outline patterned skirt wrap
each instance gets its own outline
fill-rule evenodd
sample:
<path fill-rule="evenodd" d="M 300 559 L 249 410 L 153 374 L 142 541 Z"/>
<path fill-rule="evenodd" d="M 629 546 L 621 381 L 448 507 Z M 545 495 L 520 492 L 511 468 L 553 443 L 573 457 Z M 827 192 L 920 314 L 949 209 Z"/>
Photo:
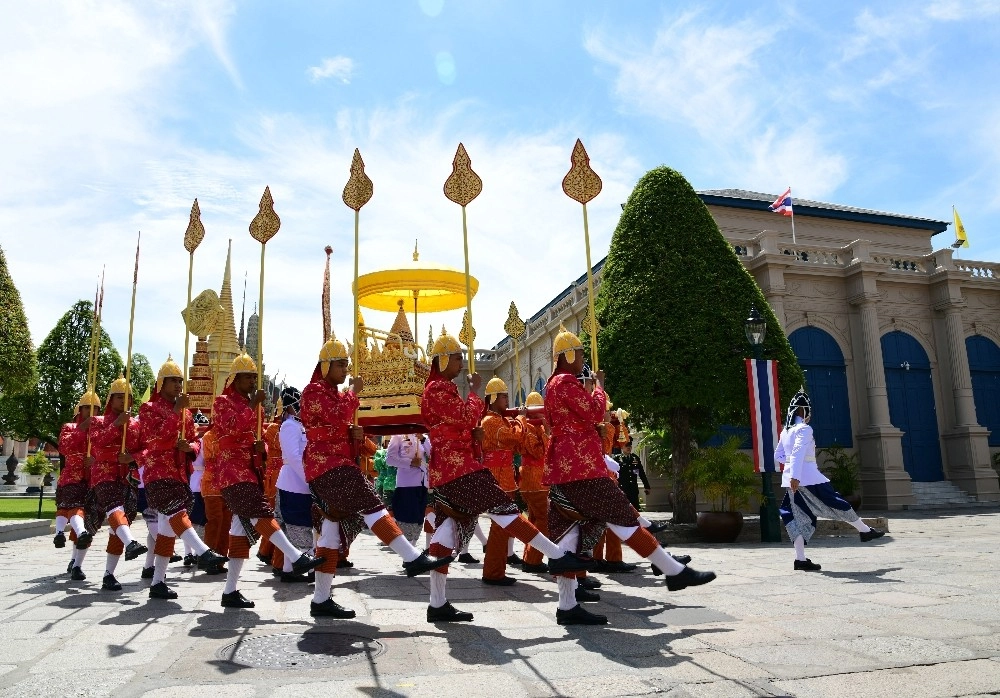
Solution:
<path fill-rule="evenodd" d="M 436 526 L 440 526 L 448 517 L 455 521 L 457 539 L 456 550 L 464 550 L 474 534 L 479 515 L 485 513 L 497 515 L 519 515 L 519 509 L 509 495 L 501 489 L 492 473 L 484 468 L 439 486 L 434 490 Z"/>
<path fill-rule="evenodd" d="M 801 535 L 805 541 L 809 541 L 816 531 L 817 518 L 845 521 L 851 523 L 857 521 L 860 517 L 832 486 L 829 482 L 814 485 L 800 486 L 793 496 L 791 490 L 787 489 L 779 509 L 781 518 L 791 540 Z"/>
<path fill-rule="evenodd" d="M 256 482 L 240 482 L 220 490 L 221 494 L 227 506 L 234 515 L 240 518 L 245 534 L 251 545 L 255 544 L 259 537 L 250 520 L 262 518 L 266 519 L 274 517 L 274 511 L 267 502 L 260 484 Z"/>
<path fill-rule="evenodd" d="M 309 483 L 316 505 L 322 513 L 323 517 L 340 524 L 342 545 L 345 550 L 349 548 L 357 536 L 365 527 L 363 516 L 377 512 L 385 508 L 375 491 L 373 484 L 353 464 L 333 468 Z"/>
<path fill-rule="evenodd" d="M 193 499 L 193 495 L 188 484 L 180 481 L 168 479 L 162 479 L 146 483 L 146 497 L 148 506 L 158 513 L 169 517 L 189 509 L 189 502 Z"/>
<path fill-rule="evenodd" d="M 283 491 L 278 489 L 276 493 L 275 515 L 290 541 L 301 550 L 311 550 L 314 546 L 311 514 L 313 495 Z"/>
<path fill-rule="evenodd" d="M 89 488 L 86 482 L 81 481 L 62 485 L 57 485 L 55 497 L 56 505 L 57 509 L 68 509 L 85 508 L 89 491 Z"/>
<path fill-rule="evenodd" d="M 84 509 L 84 519 L 85 529 L 93 535 L 100 529 L 106 517 L 106 511 L 102 509 L 98 502 L 97 497 L 92 488 L 87 493 Z"/>
<path fill-rule="evenodd" d="M 590 479 L 563 483 L 551 486 L 549 492 L 550 503 L 548 516 L 549 536 L 553 541 L 560 541 L 575 523 L 580 525 L 579 551 L 591 551 L 600 539 L 609 523 L 624 527 L 638 526 L 638 514 L 616 482 L 606 477 Z"/>
<path fill-rule="evenodd" d="M 137 497 L 136 490 L 126 480 L 113 480 L 99 483 L 93 487 L 91 491 L 95 498 L 97 507 L 101 517 L 102 522 L 108 512 L 122 506 L 127 519 L 130 524 L 137 514 Z"/>

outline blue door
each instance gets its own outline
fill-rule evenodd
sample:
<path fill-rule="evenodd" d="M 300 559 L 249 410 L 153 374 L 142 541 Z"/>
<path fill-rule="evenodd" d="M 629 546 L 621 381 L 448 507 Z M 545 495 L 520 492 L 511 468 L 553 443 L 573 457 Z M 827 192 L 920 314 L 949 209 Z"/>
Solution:
<path fill-rule="evenodd" d="M 977 422 L 982 426 L 991 430 L 989 441 L 989 446 L 1000 446 L 1000 348 L 988 338 L 981 336 L 974 336 L 966 338 L 966 343 L 976 410 Z"/>
<path fill-rule="evenodd" d="M 913 337 L 901 331 L 893 331 L 882 336 L 881 340 L 891 422 L 897 428 L 903 431 L 902 446 L 904 467 L 913 481 L 922 482 L 939 481 L 943 479 L 941 456 L 930 363 L 925 351 Z"/>
<path fill-rule="evenodd" d="M 806 388 L 812 402 L 813 414 L 810 424 L 818 447 L 823 448 L 836 444 L 849 448 L 853 446 L 853 432 L 851 423 L 845 363 L 842 352 L 834 339 L 824 330 L 814 327 L 802 327 L 787 337 L 806 377 Z"/>

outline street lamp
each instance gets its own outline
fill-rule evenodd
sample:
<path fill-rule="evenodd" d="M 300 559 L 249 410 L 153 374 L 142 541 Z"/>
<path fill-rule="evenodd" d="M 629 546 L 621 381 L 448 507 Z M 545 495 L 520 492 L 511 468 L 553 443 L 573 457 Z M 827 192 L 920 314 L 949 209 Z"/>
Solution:
<path fill-rule="evenodd" d="M 762 542 L 781 542 L 780 527 L 780 521 L 772 484 L 772 472 L 762 465 L 761 469 L 762 489 L 762 498 L 759 510 L 760 520 L 760 538 Z M 752 348 L 754 359 L 760 361 L 766 332 L 766 321 L 760 314 L 753 303 L 749 315 L 744 322 L 745 335 Z M 769 454 L 764 454 L 765 458 L 769 458 Z"/>

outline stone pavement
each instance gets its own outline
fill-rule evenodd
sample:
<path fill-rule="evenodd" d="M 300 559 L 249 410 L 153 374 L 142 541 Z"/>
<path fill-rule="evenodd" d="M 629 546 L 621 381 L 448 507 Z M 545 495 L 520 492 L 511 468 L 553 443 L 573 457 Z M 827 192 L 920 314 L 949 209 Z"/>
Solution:
<path fill-rule="evenodd" d="M 673 594 L 644 567 L 632 574 L 605 576 L 601 601 L 588 607 L 611 617 L 609 627 L 561 627 L 555 623 L 555 586 L 549 579 L 516 572 L 519 583 L 511 588 L 483 587 L 478 580 L 482 567 L 455 565 L 448 591 L 456 606 L 476 613 L 475 623 L 435 627 L 424 622 L 428 580 L 401 577 L 398 559 L 367 533 L 359 538 L 351 556 L 357 566 L 336 581 L 335 599 L 359 612 L 356 620 L 313 622 L 308 615 L 310 587 L 279 584 L 252 558 L 240 587 L 258 606 L 249 612 L 220 608 L 221 579 L 171 568 L 169 580 L 181 595 L 177 602 L 149 601 L 138 561 L 120 563 L 123 593 L 100 592 L 106 534 L 99 534 L 85 564 L 87 582 L 70 582 L 64 573 L 69 550 L 55 550 L 46 536 L 0 546 L 0 696 L 188 696 L 200 685 L 217 697 L 343 695 L 382 696 L 617 696 L 663 694 L 671 696 L 898 696 L 906 698 L 1000 694 L 999 511 L 975 511 L 963 516 L 892 514 L 892 535 L 864 546 L 854 537 L 815 539 L 808 553 L 825 567 L 821 573 L 794 573 L 789 545 L 694 546 L 676 551 L 692 553 L 695 568 L 716 570 L 720 577 L 710 585 Z"/>

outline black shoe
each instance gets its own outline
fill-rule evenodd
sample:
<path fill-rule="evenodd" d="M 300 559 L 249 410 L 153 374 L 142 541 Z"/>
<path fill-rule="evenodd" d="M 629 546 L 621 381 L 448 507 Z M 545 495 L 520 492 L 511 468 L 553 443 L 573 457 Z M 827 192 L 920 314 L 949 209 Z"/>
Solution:
<path fill-rule="evenodd" d="M 344 558 L 339 558 L 336 567 L 338 569 L 352 568 L 356 565 L 348 559 Z"/>
<path fill-rule="evenodd" d="M 76 581 L 82 581 L 86 580 L 86 576 L 82 570 L 80 566 L 74 566 L 71 571 L 71 580 Z"/>
<path fill-rule="evenodd" d="M 460 611 L 451 605 L 450 602 L 446 602 L 443 606 L 436 608 L 428 605 L 427 614 L 427 622 L 467 622 L 473 620 L 473 613 L 465 612 Z"/>
<path fill-rule="evenodd" d="M 541 574 L 545 574 L 549 572 L 549 568 L 547 564 L 543 563 L 534 564 L 524 563 L 521 568 L 523 572 Z"/>
<path fill-rule="evenodd" d="M 496 586 L 511 586 L 515 584 L 517 580 L 512 577 L 505 576 L 498 579 L 488 578 L 482 578 L 482 583 L 484 584 Z"/>
<path fill-rule="evenodd" d="M 875 539 L 883 537 L 885 534 L 885 532 L 879 529 L 873 527 L 867 532 L 859 532 L 861 542 L 868 542 Z"/>
<path fill-rule="evenodd" d="M 575 591 L 575 599 L 578 603 L 583 602 L 596 602 L 600 600 L 600 595 L 596 592 L 579 587 Z"/>
<path fill-rule="evenodd" d="M 557 608 L 556 618 L 559 625 L 599 625 L 608 624 L 607 616 L 591 613 L 578 604 L 571 609 L 565 611 Z"/>
<path fill-rule="evenodd" d="M 228 570 L 224 567 L 223 563 L 206 568 L 204 571 L 206 575 L 215 575 L 226 574 Z"/>
<path fill-rule="evenodd" d="M 593 567 L 590 571 L 596 573 L 608 573 L 610 569 L 607 562 L 602 559 L 595 559 L 593 562 Z"/>
<path fill-rule="evenodd" d="M 691 562 L 691 555 L 671 555 L 672 558 L 677 562 L 683 565 L 686 565 Z M 663 574 L 662 570 L 656 565 L 651 563 L 651 570 L 654 575 L 658 576 Z"/>
<path fill-rule="evenodd" d="M 708 583 L 714 580 L 716 576 L 714 572 L 700 572 L 686 566 L 681 572 L 675 575 L 666 576 L 668 590 L 673 591 L 678 591 L 690 586 L 696 586 Z"/>
<path fill-rule="evenodd" d="M 314 557 L 304 552 L 292 565 L 292 572 L 298 574 L 302 574 L 319 566 L 325 562 L 325 557 Z"/>
<path fill-rule="evenodd" d="M 186 554 L 183 559 L 183 567 L 189 568 L 196 565 L 198 561 L 198 557 L 193 554 Z"/>
<path fill-rule="evenodd" d="M 141 579 L 152 579 L 155 571 L 154 567 L 144 567 L 141 572 Z"/>
<path fill-rule="evenodd" d="M 466 564 L 477 564 L 481 561 L 476 558 L 469 553 L 466 552 L 459 555 L 456 561 Z"/>
<path fill-rule="evenodd" d="M 578 587 L 590 590 L 595 590 L 601 588 L 602 584 L 599 580 L 591 577 L 577 577 Z"/>
<path fill-rule="evenodd" d="M 180 562 L 185 559 L 184 556 L 183 556 L 176 554 L 172 554 L 169 559 L 169 563 L 172 564 L 179 562 Z"/>
<path fill-rule="evenodd" d="M 430 556 L 427 552 L 423 552 L 419 557 L 409 562 L 404 562 L 403 566 L 408 577 L 412 577 L 427 572 L 437 569 L 450 563 L 454 559 L 452 555 L 436 558 Z"/>
<path fill-rule="evenodd" d="M 650 533 L 655 534 L 661 532 L 665 530 L 670 526 L 665 522 L 651 522 L 650 526 L 645 529 Z"/>
<path fill-rule="evenodd" d="M 122 587 L 113 574 L 104 574 L 101 590 L 117 591 L 121 591 Z"/>
<path fill-rule="evenodd" d="M 508 556 L 506 562 L 509 565 L 518 566 L 523 564 L 523 560 L 516 554 L 511 554 L 513 555 Z"/>
<path fill-rule="evenodd" d="M 626 563 L 622 561 L 616 562 L 605 562 L 605 569 L 607 573 L 632 573 L 638 566 L 634 564 Z"/>
<path fill-rule="evenodd" d="M 192 565 L 196 562 L 199 569 L 207 571 L 213 567 L 221 567 L 227 560 L 227 558 L 210 549 L 196 557 L 192 555 Z M 188 566 L 186 560 L 184 565 Z"/>
<path fill-rule="evenodd" d="M 149 589 L 149 598 L 153 599 L 170 600 L 178 598 L 178 594 L 167 586 L 164 581 L 153 585 Z"/>
<path fill-rule="evenodd" d="M 799 571 L 821 571 L 821 565 L 814 563 L 808 558 L 805 560 L 794 560 L 794 570 Z"/>
<path fill-rule="evenodd" d="M 229 593 L 223 593 L 221 603 L 222 607 L 233 608 L 255 608 L 255 603 L 243 596 L 239 590 Z"/>
<path fill-rule="evenodd" d="M 71 574 L 73 569 L 75 565 L 75 561 L 71 560 L 70 561 L 67 566 L 66 571 L 67 574 Z"/>
<path fill-rule="evenodd" d="M 133 539 L 125 548 L 124 554 L 125 560 L 132 560 L 148 552 L 148 548 L 137 541 Z"/>
<path fill-rule="evenodd" d="M 259 553 L 256 555 L 257 559 L 266 564 L 269 565 L 271 564 L 271 556 L 266 555 Z"/>
<path fill-rule="evenodd" d="M 282 568 L 274 567 L 272 567 L 271 570 L 272 575 L 275 576 L 279 577 L 284 573 Z"/>
<path fill-rule="evenodd" d="M 93 535 L 87 531 L 82 532 L 84 533 L 78 535 L 75 545 L 76 549 L 86 549 L 90 547 L 93 537 Z"/>
<path fill-rule="evenodd" d="M 59 532 L 55 534 L 53 541 L 54 547 L 59 548 L 64 548 L 66 545 L 66 537 L 64 532 Z"/>
<path fill-rule="evenodd" d="M 293 572 L 280 572 L 279 581 L 283 583 L 306 583 L 310 582 L 309 574 L 296 574 Z"/>
<path fill-rule="evenodd" d="M 355 611 L 344 607 L 335 602 L 331 598 L 321 603 L 310 602 L 310 615 L 313 617 L 329 617 L 341 619 L 349 619 L 357 617 Z"/>
<path fill-rule="evenodd" d="M 570 552 L 565 552 L 564 555 L 558 558 L 549 558 L 548 564 L 550 573 L 554 575 L 561 573 L 588 571 L 592 571 L 594 567 L 594 560 L 585 558 Z"/>

